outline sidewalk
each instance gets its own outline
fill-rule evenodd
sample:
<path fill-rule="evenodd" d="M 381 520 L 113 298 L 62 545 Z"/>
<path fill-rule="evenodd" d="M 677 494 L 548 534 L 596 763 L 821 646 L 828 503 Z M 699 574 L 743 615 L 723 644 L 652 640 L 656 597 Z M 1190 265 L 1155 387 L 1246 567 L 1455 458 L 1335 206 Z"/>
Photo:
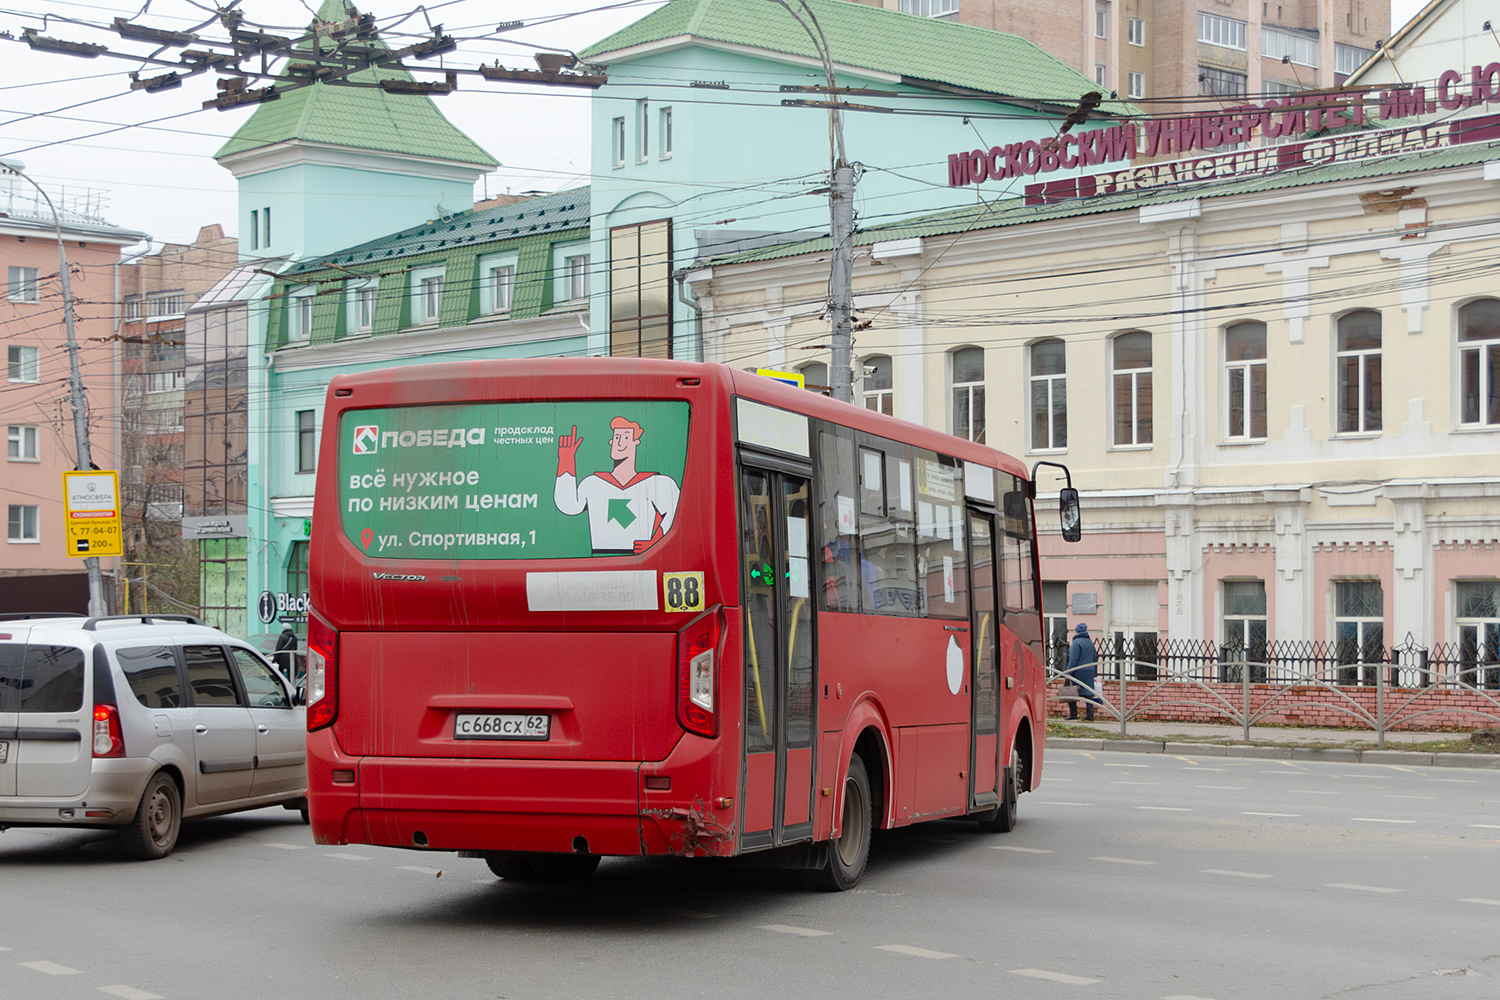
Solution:
<path fill-rule="evenodd" d="M 1047 747 L 1211 756 L 1228 756 L 1314 760 L 1355 761 L 1436 766 L 1500 768 L 1500 753 L 1471 753 L 1468 734 L 1448 732 L 1388 732 L 1385 737 L 1386 749 L 1377 749 L 1377 736 L 1372 730 L 1265 727 L 1251 727 L 1251 743 L 1245 744 L 1243 727 L 1175 722 L 1129 722 L 1128 735 L 1121 737 L 1117 720 L 1084 721 L 1067 720 L 1064 725 L 1100 732 L 1100 738 L 1048 736 Z M 1452 749 L 1415 750 L 1414 745 L 1448 743 Z"/>

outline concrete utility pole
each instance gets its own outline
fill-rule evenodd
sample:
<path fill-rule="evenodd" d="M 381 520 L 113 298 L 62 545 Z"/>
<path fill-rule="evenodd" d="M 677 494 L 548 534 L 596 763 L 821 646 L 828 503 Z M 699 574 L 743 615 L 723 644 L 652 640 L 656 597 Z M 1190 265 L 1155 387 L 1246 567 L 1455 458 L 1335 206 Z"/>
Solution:
<path fill-rule="evenodd" d="M 829 46 L 815 15 L 805 2 L 798 0 L 801 14 L 785 0 L 771 0 L 787 10 L 811 37 L 824 68 L 828 93 L 830 153 L 830 233 L 832 242 L 828 301 L 831 352 L 829 378 L 833 398 L 852 403 L 852 257 L 854 172 L 846 157 L 834 70 Z"/>
<path fill-rule="evenodd" d="M 24 172 L 24 164 L 18 160 L 0 157 L 0 167 L 24 179 L 35 188 L 52 213 L 58 250 L 65 330 L 70 369 L 70 388 L 76 448 L 76 465 L 81 472 L 92 469 L 83 383 L 81 377 L 75 333 L 73 299 L 71 292 L 69 266 L 67 262 L 59 213 L 44 189 Z M 99 558 L 91 556 L 84 559 L 89 589 L 89 616 L 101 617 L 109 613 L 103 592 Z"/>

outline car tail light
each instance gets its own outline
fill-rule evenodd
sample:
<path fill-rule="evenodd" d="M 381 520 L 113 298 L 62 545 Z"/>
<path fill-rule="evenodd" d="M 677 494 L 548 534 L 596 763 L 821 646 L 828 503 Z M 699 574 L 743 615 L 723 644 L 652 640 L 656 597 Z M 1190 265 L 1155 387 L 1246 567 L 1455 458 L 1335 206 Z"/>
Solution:
<path fill-rule="evenodd" d="M 723 609 L 714 608 L 696 618 L 680 631 L 677 638 L 678 688 L 677 709 L 679 723 L 686 731 L 707 737 L 716 736 L 717 668 L 720 641 L 723 631 Z"/>
<path fill-rule="evenodd" d="M 93 757 L 98 758 L 125 757 L 125 749 L 117 706 L 110 704 L 95 704 L 93 714 Z"/>
<path fill-rule="evenodd" d="M 337 661 L 338 633 L 314 614 L 309 614 L 307 672 L 307 708 L 306 725 L 309 732 L 324 728 L 334 723 L 338 712 Z"/>

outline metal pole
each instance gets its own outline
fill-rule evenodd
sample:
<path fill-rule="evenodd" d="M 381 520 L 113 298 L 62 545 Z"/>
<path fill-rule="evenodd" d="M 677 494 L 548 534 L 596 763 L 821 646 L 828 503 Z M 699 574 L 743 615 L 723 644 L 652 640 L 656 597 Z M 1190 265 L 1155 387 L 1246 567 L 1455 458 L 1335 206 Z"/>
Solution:
<path fill-rule="evenodd" d="M 81 377 L 74 326 L 74 312 L 69 271 L 59 213 L 44 189 L 24 172 L 24 165 L 18 160 L 2 159 L 0 166 L 23 178 L 36 189 L 52 213 L 60 266 L 60 280 L 70 372 L 70 388 L 76 449 L 76 464 L 79 471 L 87 471 L 92 468 L 83 382 Z M 104 598 L 99 558 L 91 556 L 84 559 L 89 585 L 89 616 L 100 617 L 107 614 L 107 605 Z"/>

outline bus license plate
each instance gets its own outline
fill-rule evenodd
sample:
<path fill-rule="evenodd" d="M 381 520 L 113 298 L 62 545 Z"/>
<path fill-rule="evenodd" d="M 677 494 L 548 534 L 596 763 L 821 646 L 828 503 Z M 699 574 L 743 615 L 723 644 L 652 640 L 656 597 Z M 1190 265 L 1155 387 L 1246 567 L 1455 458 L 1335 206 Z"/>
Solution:
<path fill-rule="evenodd" d="M 455 739 L 522 740 L 548 740 L 550 730 L 550 714 L 463 713 L 457 715 L 455 722 Z"/>

